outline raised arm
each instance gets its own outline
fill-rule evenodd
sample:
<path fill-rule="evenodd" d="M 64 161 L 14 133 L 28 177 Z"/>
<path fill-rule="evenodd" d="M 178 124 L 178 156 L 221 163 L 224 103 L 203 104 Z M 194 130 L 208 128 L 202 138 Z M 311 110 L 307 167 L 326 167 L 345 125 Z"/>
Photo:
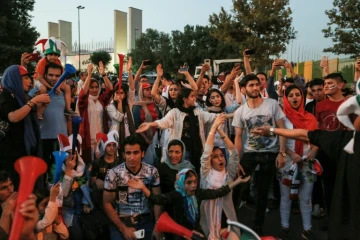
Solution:
<path fill-rule="evenodd" d="M 302 129 L 292 129 L 278 128 L 274 128 L 274 134 L 288 138 L 304 141 L 304 142 L 308 142 L 309 141 L 308 136 L 308 130 Z M 264 136 L 270 136 L 270 126 L 262 126 L 264 127 L 259 127 L 252 130 L 251 133 L 252 133 Z"/>
<path fill-rule="evenodd" d="M 240 88 L 240 84 L 239 80 L 243 77 L 243 72 L 242 74 L 234 79 L 234 84 L 236 96 L 236 101 L 240 106 L 242 103 L 242 94 Z"/>
<path fill-rule="evenodd" d="M 158 104 L 160 103 L 161 97 L 158 91 L 159 85 L 161 81 L 161 78 L 163 74 L 162 64 L 158 64 L 156 69 L 157 73 L 157 77 L 153 85 L 152 89 L 151 94 L 153 98 L 155 103 Z"/>
<path fill-rule="evenodd" d="M 139 81 L 140 79 L 140 77 L 142 73 L 143 69 L 147 67 L 148 66 L 144 65 L 144 61 L 148 61 L 146 60 L 142 61 L 142 62 L 135 76 L 134 82 L 135 81 Z"/>
<path fill-rule="evenodd" d="M 241 70 L 240 65 L 236 65 L 238 66 L 234 66 L 230 74 L 228 74 L 225 80 L 223 85 L 221 87 L 221 92 L 225 94 L 228 90 L 230 86 L 233 82 L 233 81 L 236 77 L 237 76 L 241 74 Z"/>
<path fill-rule="evenodd" d="M 88 73 L 88 75 L 83 86 L 84 94 L 85 95 L 87 94 L 90 86 L 91 79 L 93 68 L 93 64 L 89 64 L 87 69 Z"/>
<path fill-rule="evenodd" d="M 201 89 L 203 82 L 203 76 L 204 76 L 206 72 L 210 70 L 210 66 L 206 64 L 203 64 L 201 70 L 200 74 L 196 82 L 197 84 L 198 89 Z"/>
<path fill-rule="evenodd" d="M 243 58 L 245 70 L 246 75 L 250 74 L 252 73 L 251 64 L 250 66 L 249 56 L 251 55 L 248 55 L 247 56 L 246 51 L 250 49 L 246 49 L 243 51 L 243 55 L 244 59 Z"/>
<path fill-rule="evenodd" d="M 185 75 L 186 79 L 187 79 L 192 90 L 196 92 L 198 91 L 198 85 L 196 83 L 193 78 L 188 71 L 180 71 L 179 69 L 178 73 Z"/>
<path fill-rule="evenodd" d="M 290 64 L 286 59 L 284 66 L 284 67 L 290 71 L 292 78 L 294 78 L 294 80 L 297 76 L 297 75 L 293 69 L 292 64 L 291 66 L 291 62 Z"/>
<path fill-rule="evenodd" d="M 128 60 L 127 64 L 128 78 L 129 89 L 133 91 L 135 90 L 135 85 L 132 73 L 132 57 L 129 57 Z"/>
<path fill-rule="evenodd" d="M 113 86 L 106 73 L 105 72 L 105 66 L 104 68 L 103 64 L 101 60 L 99 63 L 99 72 L 103 78 L 104 80 L 104 82 L 106 86 L 109 90 L 113 90 Z"/>
<path fill-rule="evenodd" d="M 328 74 L 329 76 L 329 66 L 328 59 L 327 57 L 323 57 L 323 58 L 320 63 L 320 67 L 323 69 L 322 74 L 323 77 L 327 76 Z"/>

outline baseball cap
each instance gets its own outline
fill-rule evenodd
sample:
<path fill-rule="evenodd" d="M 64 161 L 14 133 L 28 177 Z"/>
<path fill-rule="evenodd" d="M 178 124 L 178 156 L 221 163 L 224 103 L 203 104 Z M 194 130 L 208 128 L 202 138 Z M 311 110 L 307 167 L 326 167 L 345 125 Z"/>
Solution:
<path fill-rule="evenodd" d="M 26 68 L 25 68 L 22 66 L 18 65 L 19 71 L 21 76 L 28 75 L 30 75 Z"/>
<path fill-rule="evenodd" d="M 141 84 L 142 88 L 143 89 L 150 88 L 153 86 L 151 84 L 147 83 L 143 83 Z"/>

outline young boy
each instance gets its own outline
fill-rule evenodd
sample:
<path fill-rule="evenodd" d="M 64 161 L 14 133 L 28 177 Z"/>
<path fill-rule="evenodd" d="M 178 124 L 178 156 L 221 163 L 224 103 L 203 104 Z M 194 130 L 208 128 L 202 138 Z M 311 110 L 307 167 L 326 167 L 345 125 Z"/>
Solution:
<path fill-rule="evenodd" d="M 34 83 L 34 87 L 37 87 L 41 93 L 47 93 L 49 88 L 50 89 L 52 88 L 49 84 L 44 77 L 45 67 L 48 63 L 53 62 L 61 66 L 61 62 L 59 58 L 61 54 L 61 44 L 64 44 L 59 40 L 52 37 L 47 40 L 44 45 L 45 39 L 40 40 L 35 44 L 37 45 L 40 43 L 44 44 L 43 46 L 43 50 L 45 57 L 39 61 L 36 67 L 34 77 L 35 81 Z M 59 88 L 64 92 L 66 108 L 64 110 L 64 114 L 72 116 L 77 115 L 71 108 L 71 90 L 69 85 L 62 83 Z M 42 119 L 42 114 L 46 106 L 41 106 L 38 110 L 37 114 L 39 119 Z"/>

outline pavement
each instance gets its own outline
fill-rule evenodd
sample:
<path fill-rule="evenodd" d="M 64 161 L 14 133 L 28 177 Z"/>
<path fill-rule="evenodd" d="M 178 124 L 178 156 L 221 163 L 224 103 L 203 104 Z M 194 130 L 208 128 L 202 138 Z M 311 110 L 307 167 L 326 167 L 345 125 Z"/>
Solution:
<path fill-rule="evenodd" d="M 281 230 L 281 224 L 279 208 L 272 210 L 266 214 L 265 221 L 263 229 L 264 236 L 272 236 L 277 237 Z M 253 227 L 253 221 L 255 214 L 255 204 L 248 204 L 237 210 L 238 221 L 250 227 Z M 301 234 L 303 230 L 302 225 L 302 221 L 301 214 L 295 214 L 291 213 L 290 222 L 289 240 L 296 240 L 301 239 Z M 316 240 L 327 240 L 328 236 L 327 232 L 320 230 L 322 225 L 326 219 L 324 218 L 320 219 L 316 219 L 312 218 L 312 229 L 315 236 L 316 236 Z"/>

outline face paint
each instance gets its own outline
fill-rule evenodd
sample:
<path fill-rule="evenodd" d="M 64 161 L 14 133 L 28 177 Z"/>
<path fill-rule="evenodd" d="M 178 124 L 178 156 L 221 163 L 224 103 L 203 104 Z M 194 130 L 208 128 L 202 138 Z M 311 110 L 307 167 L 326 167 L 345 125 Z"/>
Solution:
<path fill-rule="evenodd" d="M 336 85 L 332 85 L 334 86 L 330 86 L 329 89 L 334 89 L 338 86 Z"/>

